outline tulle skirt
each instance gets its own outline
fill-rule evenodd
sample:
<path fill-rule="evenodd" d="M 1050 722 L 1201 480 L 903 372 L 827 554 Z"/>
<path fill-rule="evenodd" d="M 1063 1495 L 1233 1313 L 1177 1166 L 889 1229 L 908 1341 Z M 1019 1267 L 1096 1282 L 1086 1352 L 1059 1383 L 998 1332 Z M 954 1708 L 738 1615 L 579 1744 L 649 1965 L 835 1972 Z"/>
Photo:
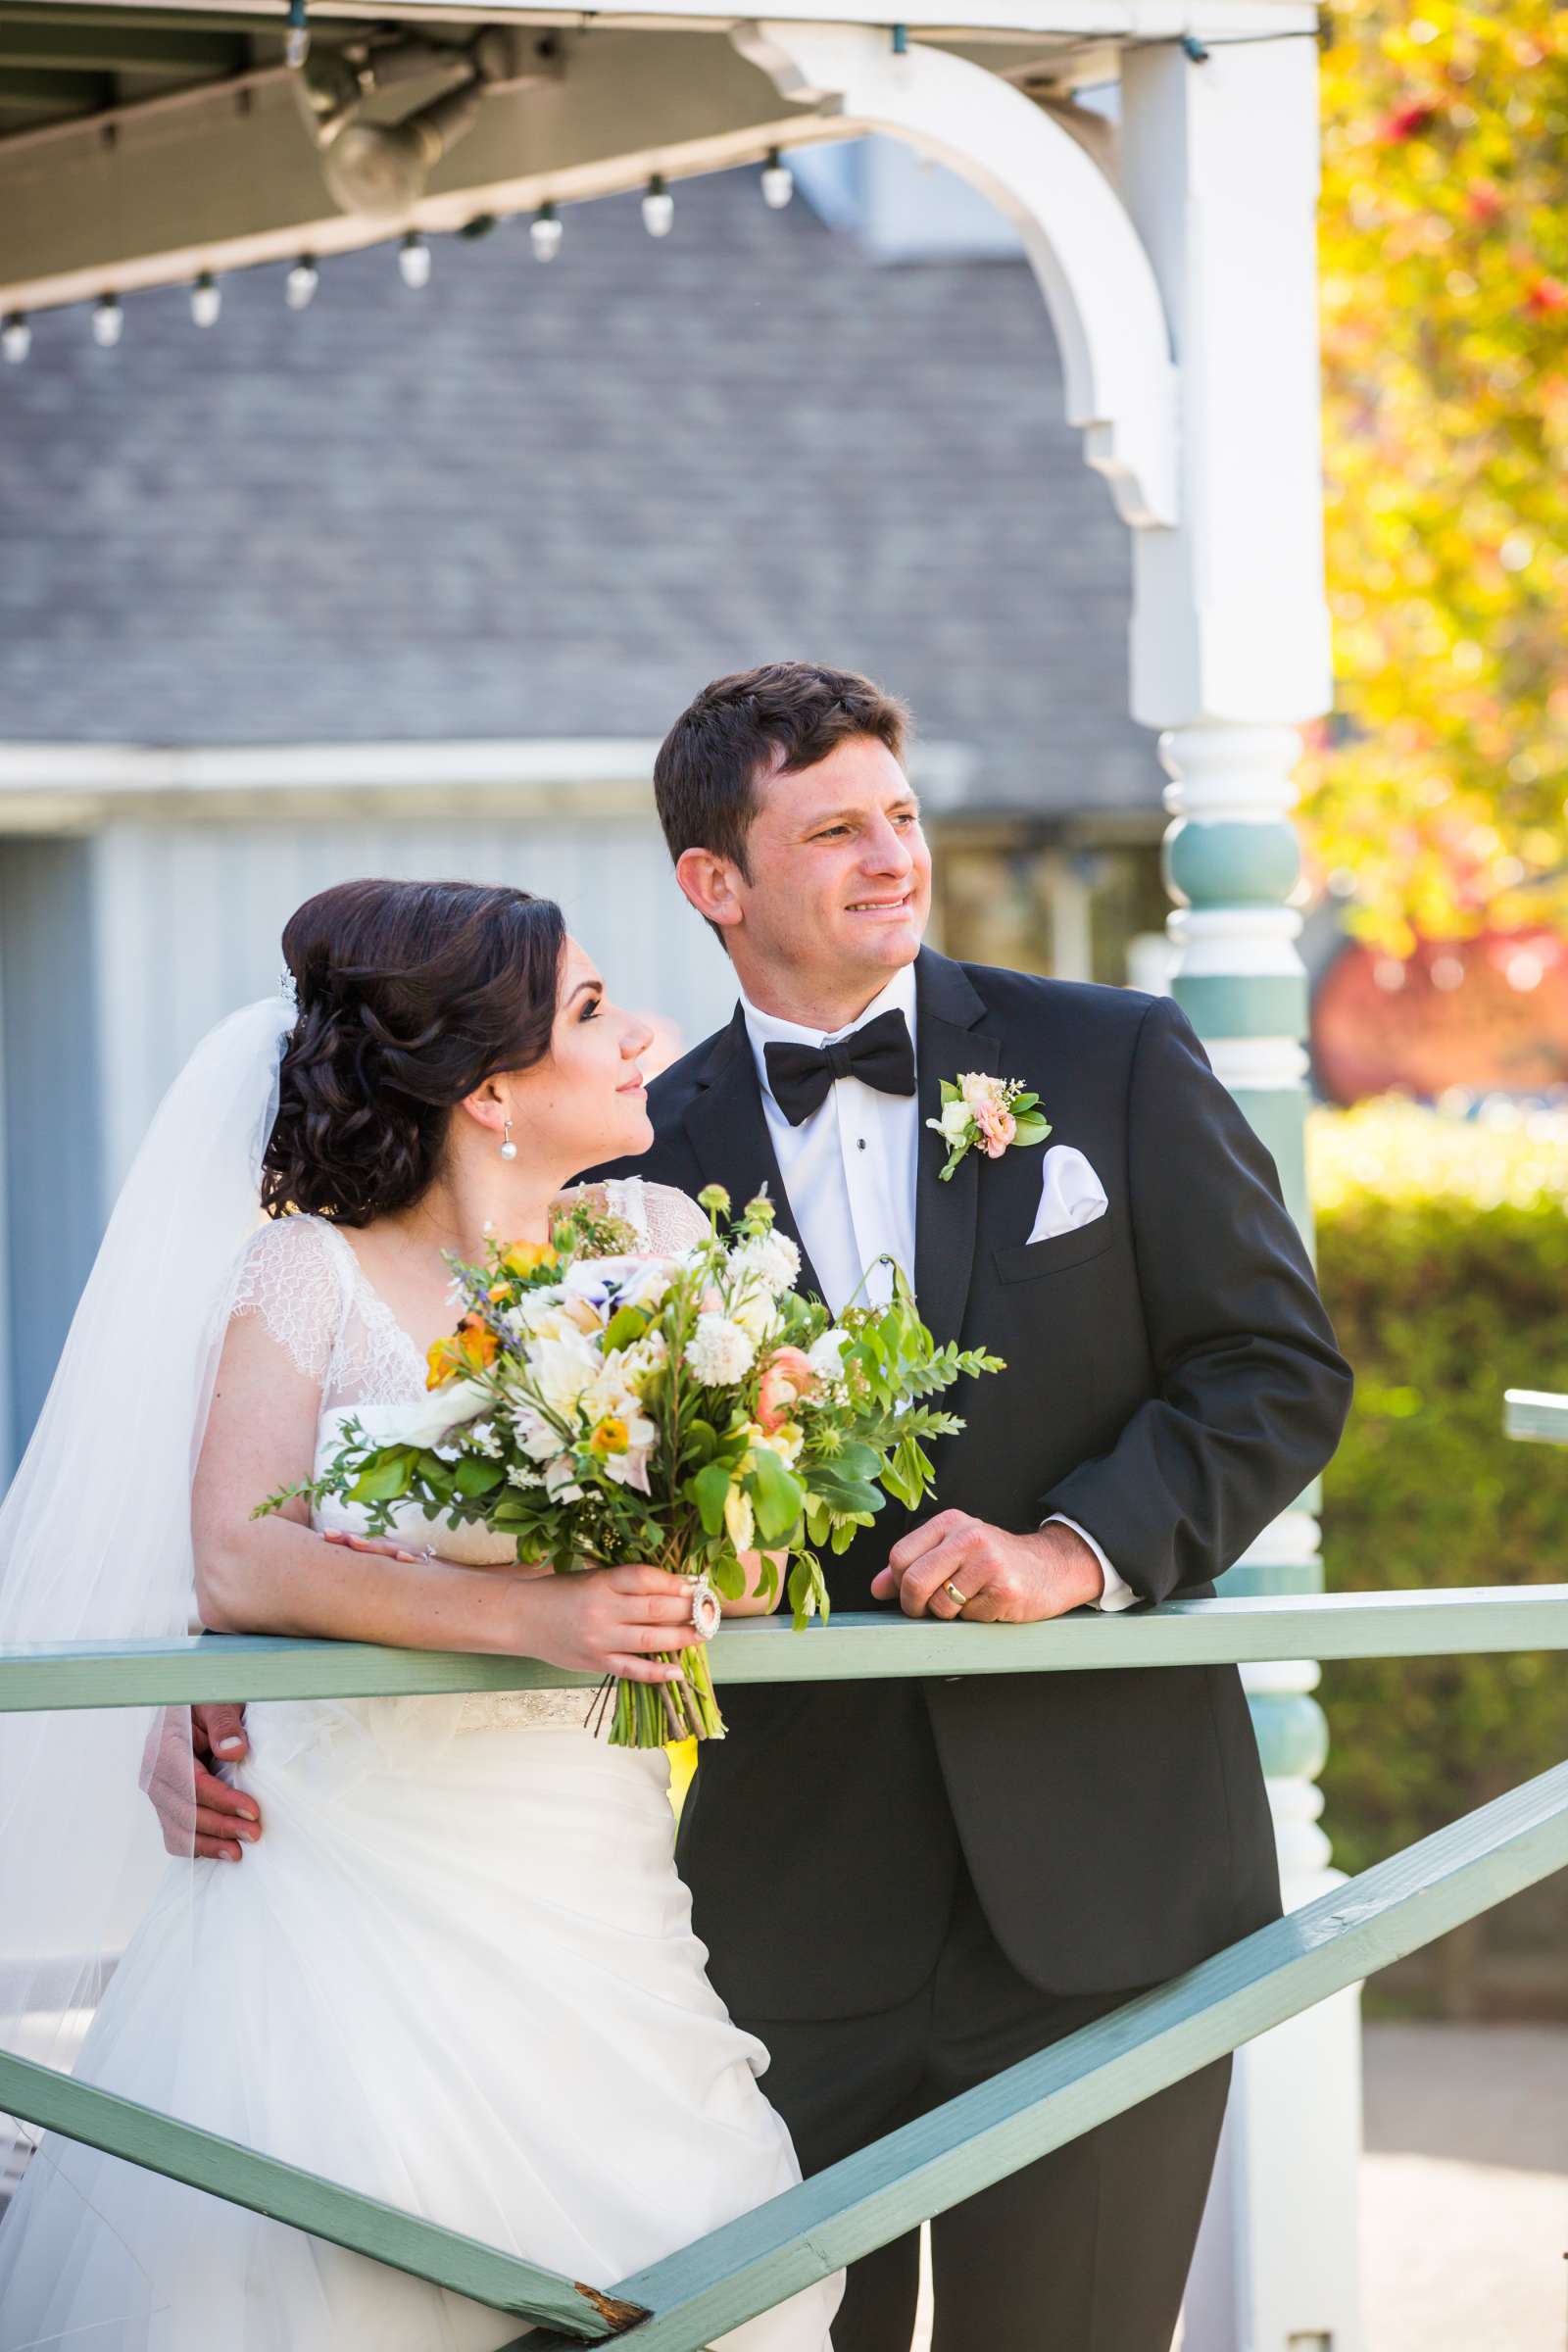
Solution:
<path fill-rule="evenodd" d="M 785 2128 L 758 2085 L 767 2053 L 735 2026 L 710 1984 L 674 1862 L 664 1756 L 609 1748 L 573 1727 L 505 1723 L 454 1733 L 454 1701 L 419 1699 L 253 1705 L 244 1784 L 260 1800 L 266 1834 L 239 1865 L 173 1863 L 96 2013 L 77 2071 L 81 2077 L 568 2276 L 604 2287 L 794 2184 L 800 2174 Z M 0 2352 L 54 2344 L 84 2352 L 489 2352 L 518 2335 L 521 2322 L 52 2134 L 34 2156 L 0 2235 Z M 841 2283 L 830 2279 L 722 2339 L 735 2352 L 824 2352 Z"/>

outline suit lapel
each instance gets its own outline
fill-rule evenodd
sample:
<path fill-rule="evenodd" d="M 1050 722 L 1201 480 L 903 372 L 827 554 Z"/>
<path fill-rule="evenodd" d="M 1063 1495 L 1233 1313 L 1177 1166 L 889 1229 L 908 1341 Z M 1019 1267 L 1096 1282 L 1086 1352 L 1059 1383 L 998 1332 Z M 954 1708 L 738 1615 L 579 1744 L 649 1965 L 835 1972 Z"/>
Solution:
<path fill-rule="evenodd" d="M 947 1155 L 941 1138 L 927 1130 L 924 1122 L 941 1114 L 940 1083 L 970 1071 L 997 1073 L 1002 1040 L 978 1027 L 987 1009 L 960 965 L 923 950 L 916 963 L 918 1103 L 919 1130 L 916 1184 L 915 1290 L 921 1316 L 941 1346 L 959 1338 L 975 1249 L 982 1154 L 971 1149 L 948 1182 L 939 1180 Z"/>
<path fill-rule="evenodd" d="M 713 1050 L 700 1076 L 699 1089 L 684 1112 L 684 1124 L 704 1181 L 721 1183 L 729 1193 L 734 1214 L 764 1186 L 775 1206 L 777 1229 L 787 1234 L 802 1250 L 801 1290 L 820 1295 L 821 1286 L 807 1255 L 767 1129 L 754 1058 L 742 1008 L 738 1005 L 730 1025 L 715 1038 Z"/>

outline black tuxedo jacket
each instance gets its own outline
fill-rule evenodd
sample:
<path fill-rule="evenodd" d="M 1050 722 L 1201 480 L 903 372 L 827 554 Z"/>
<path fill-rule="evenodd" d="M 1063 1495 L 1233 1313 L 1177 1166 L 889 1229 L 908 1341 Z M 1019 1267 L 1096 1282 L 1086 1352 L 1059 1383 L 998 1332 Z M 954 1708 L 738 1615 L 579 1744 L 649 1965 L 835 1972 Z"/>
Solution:
<path fill-rule="evenodd" d="M 1031 1245 L 1044 1151 L 1017 1147 L 994 1162 L 972 1151 L 944 1185 L 942 1141 L 921 1127 L 914 1279 L 920 1310 L 939 1340 L 985 1346 L 1008 1368 L 949 1396 L 968 1426 L 934 1449 L 938 1500 L 1021 1532 L 1059 1510 L 1090 1531 L 1143 1599 L 1204 1594 L 1264 1525 L 1298 1497 L 1336 1446 L 1352 1387 L 1269 1157 L 1172 1000 L 956 963 L 925 951 L 916 963 L 920 1120 L 937 1115 L 940 1081 L 976 1069 L 1021 1080 L 1040 1095 L 1051 1138 L 1083 1151 L 1108 1195 L 1108 1212 L 1087 1226 Z M 1255 1742 L 1237 1671 L 1220 1667 L 734 1689 L 722 1695 L 731 1737 L 704 1747 L 678 1848 L 716 1986 L 741 2019 L 859 2015 L 911 1996 L 936 1965 L 961 1852 L 998 1940 L 1022 1973 L 1049 1993 L 1102 1992 L 1167 1979 L 1279 1913 L 1275 1849 Z M 798 1236 L 767 1131 L 740 1009 L 730 1024 L 661 1076 L 649 1094 L 657 1139 L 647 1156 L 615 1167 L 694 1193 L 716 1180 L 738 1207 L 766 1181 L 782 1229 Z M 869 1580 L 912 1518 L 893 1502 L 827 1572 L 835 1607 L 870 1609 Z"/>

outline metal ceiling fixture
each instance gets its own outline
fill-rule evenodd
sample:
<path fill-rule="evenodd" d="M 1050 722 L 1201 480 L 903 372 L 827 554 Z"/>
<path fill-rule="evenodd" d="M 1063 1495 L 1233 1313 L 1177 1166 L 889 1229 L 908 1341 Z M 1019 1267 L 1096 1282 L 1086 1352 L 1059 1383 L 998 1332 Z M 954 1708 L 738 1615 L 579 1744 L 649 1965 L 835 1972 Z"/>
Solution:
<path fill-rule="evenodd" d="M 321 156 L 323 177 L 334 200 L 344 211 L 369 218 L 402 216 L 422 197 L 433 167 L 473 124 L 487 88 L 519 79 L 513 37 L 503 28 L 484 28 L 469 43 L 444 44 L 418 38 L 327 51 L 314 48 L 297 75 L 296 85 Z M 391 87 L 456 71 L 463 76 L 451 88 L 394 122 L 365 121 L 360 111 L 368 99 Z"/>

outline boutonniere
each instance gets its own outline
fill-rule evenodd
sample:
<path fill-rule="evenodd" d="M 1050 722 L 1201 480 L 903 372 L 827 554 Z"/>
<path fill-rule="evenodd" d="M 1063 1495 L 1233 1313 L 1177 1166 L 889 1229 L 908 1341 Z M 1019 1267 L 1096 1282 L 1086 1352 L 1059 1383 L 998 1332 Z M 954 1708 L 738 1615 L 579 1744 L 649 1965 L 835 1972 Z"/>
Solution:
<path fill-rule="evenodd" d="M 976 1146 L 994 1160 L 1011 1147 L 1039 1144 L 1053 1131 L 1049 1122 L 1039 1110 L 1039 1095 L 1027 1090 L 1022 1082 L 973 1072 L 960 1074 L 956 1081 L 941 1081 L 942 1114 L 925 1123 L 941 1135 L 949 1149 L 949 1158 L 940 1173 L 940 1181 L 949 1181 L 967 1152 Z"/>

